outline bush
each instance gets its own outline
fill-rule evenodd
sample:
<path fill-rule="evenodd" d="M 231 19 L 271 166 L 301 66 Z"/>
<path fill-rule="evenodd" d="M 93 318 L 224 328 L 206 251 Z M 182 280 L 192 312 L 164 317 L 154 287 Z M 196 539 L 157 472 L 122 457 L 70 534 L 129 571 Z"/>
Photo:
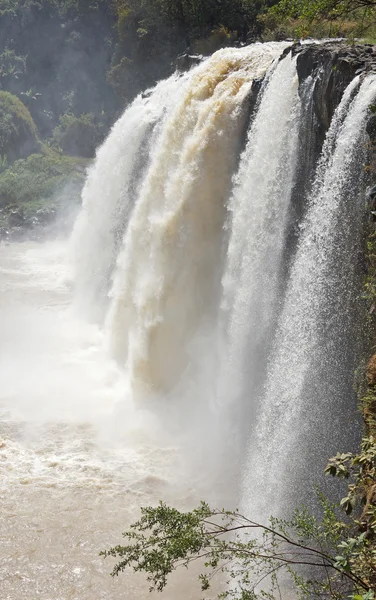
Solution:
<path fill-rule="evenodd" d="M 38 140 L 37 129 L 28 109 L 17 97 L 8 92 L 0 91 L 0 156 L 3 162 L 5 160 L 10 163 L 19 158 L 23 158 L 34 152 L 40 150 L 40 145 Z"/>
<path fill-rule="evenodd" d="M 233 45 L 236 40 L 236 32 L 231 32 L 223 26 L 213 29 L 211 33 L 204 38 L 194 41 L 192 45 L 192 50 L 196 53 L 205 55 L 209 55 L 221 48 Z"/>
<path fill-rule="evenodd" d="M 6 48 L 0 55 L 0 85 L 3 89 L 7 88 L 12 90 L 13 85 L 25 75 L 26 71 L 26 56 L 17 55 L 14 50 Z"/>
<path fill-rule="evenodd" d="M 78 117 L 70 113 L 60 116 L 60 125 L 53 130 L 53 141 L 65 152 L 74 156 L 81 156 L 89 158 L 94 157 L 96 148 L 103 140 L 105 134 L 103 124 L 98 121 L 92 113 L 82 114 Z"/>
<path fill-rule="evenodd" d="M 74 159 L 49 150 L 45 155 L 39 154 L 34 154 L 25 159 L 18 160 L 9 168 L 0 174 L 0 207 L 22 208 L 28 214 L 44 206 L 53 204 L 58 197 L 60 192 L 69 185 L 73 200 L 78 200 L 85 176 L 85 168 L 88 161 Z"/>

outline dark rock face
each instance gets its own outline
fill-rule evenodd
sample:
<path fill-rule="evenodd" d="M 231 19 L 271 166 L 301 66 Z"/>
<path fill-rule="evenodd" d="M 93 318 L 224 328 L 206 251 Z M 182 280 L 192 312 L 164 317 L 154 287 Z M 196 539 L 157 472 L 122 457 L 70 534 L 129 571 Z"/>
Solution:
<path fill-rule="evenodd" d="M 346 88 L 356 76 L 376 71 L 376 46 L 364 45 L 352 46 L 344 41 L 331 42 L 294 44 L 284 51 L 282 58 L 290 53 L 297 58 L 297 70 L 299 81 L 299 92 L 302 102 L 302 114 L 299 131 L 299 160 L 294 187 L 292 193 L 291 211 L 284 264 L 288 265 L 291 257 L 294 253 L 300 233 L 299 225 L 307 209 L 306 198 L 310 191 L 314 176 L 316 165 L 332 118 Z M 376 115 L 370 111 L 367 127 L 370 144 L 368 163 L 374 165 L 375 161 L 372 148 L 376 140 Z M 372 220 L 376 219 L 376 186 L 370 190 L 368 201 L 372 216 Z M 367 176 L 369 186 L 375 183 L 373 168 Z"/>
<path fill-rule="evenodd" d="M 376 46 L 364 45 L 352 46 L 342 41 L 340 42 L 329 42 L 321 44 L 297 44 L 292 47 L 292 54 L 297 56 L 297 69 L 300 83 L 304 82 L 309 76 L 318 76 L 314 92 L 314 105 L 322 138 L 328 128 L 336 107 L 339 103 L 345 89 L 356 75 L 376 71 Z"/>
<path fill-rule="evenodd" d="M 297 70 L 299 81 L 299 92 L 302 99 L 303 111 L 306 113 L 302 122 L 308 124 L 308 127 L 302 126 L 299 134 L 300 142 L 300 155 L 305 157 L 300 163 L 298 175 L 294 193 L 294 205 L 297 220 L 302 215 L 306 208 L 302 202 L 310 185 L 314 171 L 314 166 L 320 154 L 323 143 L 335 110 L 339 103 L 346 88 L 357 74 L 361 76 L 371 72 L 376 72 L 376 46 L 368 45 L 358 45 L 353 46 L 343 41 L 329 41 L 331 42 L 295 44 L 285 50 L 283 56 L 290 52 L 297 57 Z M 371 141 L 376 140 L 376 115 L 371 113 L 367 126 L 367 132 Z"/>
<path fill-rule="evenodd" d="M 203 60 L 203 56 L 197 54 L 183 53 L 176 58 L 175 63 L 175 68 L 182 72 L 188 71 L 192 67 L 197 65 Z"/>

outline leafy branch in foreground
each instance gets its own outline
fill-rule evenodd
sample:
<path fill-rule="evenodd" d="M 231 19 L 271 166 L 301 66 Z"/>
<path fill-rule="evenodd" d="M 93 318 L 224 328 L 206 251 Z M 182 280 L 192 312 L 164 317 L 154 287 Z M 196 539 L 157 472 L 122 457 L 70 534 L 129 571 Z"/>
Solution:
<path fill-rule="evenodd" d="M 296 510 L 290 522 L 272 518 L 268 527 L 253 521 L 235 511 L 213 510 L 204 501 L 195 509 L 189 512 L 181 512 L 161 502 L 157 507 L 145 507 L 141 509 L 142 516 L 124 535 L 127 542 L 100 553 L 105 557 L 111 556 L 121 560 L 114 567 L 112 575 L 117 575 L 128 567 L 132 567 L 135 572 L 145 572 L 151 590 L 163 590 L 171 573 L 180 567 L 188 567 L 193 561 L 201 560 L 203 572 L 199 576 L 202 591 L 208 590 L 215 576 L 222 574 L 225 582 L 224 591 L 217 596 L 222 599 L 244 600 L 281 598 L 281 580 L 284 588 L 289 585 L 295 589 L 298 598 L 352 598 L 356 600 L 373 600 L 374 594 L 370 581 L 364 578 L 352 559 L 353 555 L 370 544 L 364 532 L 352 538 L 349 526 L 337 520 L 334 507 L 319 493 L 323 516 L 319 521 L 305 509 Z"/>

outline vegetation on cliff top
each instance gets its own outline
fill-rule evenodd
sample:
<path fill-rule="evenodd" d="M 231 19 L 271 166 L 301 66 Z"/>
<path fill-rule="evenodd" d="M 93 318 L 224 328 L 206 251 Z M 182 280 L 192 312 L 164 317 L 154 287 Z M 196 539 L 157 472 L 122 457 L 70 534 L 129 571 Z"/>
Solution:
<path fill-rule="evenodd" d="M 358 37 L 364 40 L 373 42 L 376 38 L 376 0 L 279 0 L 266 15 L 266 26 L 270 27 L 272 31 L 282 30 L 291 34 L 295 37 L 305 37 L 310 35 L 318 38 L 325 37 L 347 37 L 354 41 Z"/>
<path fill-rule="evenodd" d="M 42 138 L 50 137 L 56 127 L 61 127 L 62 120 L 73 117 L 80 119 L 90 114 L 96 129 L 93 135 L 93 143 L 101 139 L 126 102 L 172 70 L 172 64 L 177 54 L 186 50 L 208 54 L 225 45 L 250 42 L 257 39 L 306 36 L 321 27 L 323 33 L 330 35 L 352 34 L 370 28 L 375 19 L 375 0 L 247 0 L 53 0 L 0 0 L 0 89 L 15 95 L 27 106 Z M 93 144 L 88 146 L 93 157 Z"/>
<path fill-rule="evenodd" d="M 206 43 L 208 53 L 224 44 L 261 33 L 257 15 L 277 0 L 215 0 L 129 0 L 0 0 L 0 88 L 5 89 L 23 98 L 43 135 L 50 133 L 63 114 L 71 113 L 78 117 L 85 112 L 100 116 L 102 112 L 115 114 L 123 105 L 140 91 L 168 73 L 176 55 L 191 46 L 199 48 Z"/>

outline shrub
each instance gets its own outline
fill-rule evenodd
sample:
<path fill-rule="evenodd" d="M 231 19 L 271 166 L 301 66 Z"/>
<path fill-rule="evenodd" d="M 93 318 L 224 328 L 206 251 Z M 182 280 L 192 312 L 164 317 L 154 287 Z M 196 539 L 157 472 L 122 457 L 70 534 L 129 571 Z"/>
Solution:
<path fill-rule="evenodd" d="M 104 137 L 103 124 L 98 121 L 92 113 L 82 114 L 78 117 L 70 113 L 60 116 L 60 125 L 53 130 L 53 141 L 65 152 L 74 156 L 81 156 L 89 158 L 94 156 L 96 147 L 101 143 Z"/>
<path fill-rule="evenodd" d="M 0 91 L 0 154 L 1 158 L 9 163 L 19 158 L 23 158 L 34 152 L 40 150 L 40 145 L 38 140 L 37 129 L 28 109 L 17 97 L 8 92 Z"/>
<path fill-rule="evenodd" d="M 12 207 L 17 208 L 21 207 L 25 211 L 31 213 L 43 205 L 52 204 L 62 190 L 69 185 L 72 195 L 72 200 L 79 199 L 80 191 L 84 180 L 87 161 L 74 159 L 49 150 L 46 154 L 34 154 L 25 159 L 18 160 L 9 168 L 0 174 L 0 207 Z"/>

